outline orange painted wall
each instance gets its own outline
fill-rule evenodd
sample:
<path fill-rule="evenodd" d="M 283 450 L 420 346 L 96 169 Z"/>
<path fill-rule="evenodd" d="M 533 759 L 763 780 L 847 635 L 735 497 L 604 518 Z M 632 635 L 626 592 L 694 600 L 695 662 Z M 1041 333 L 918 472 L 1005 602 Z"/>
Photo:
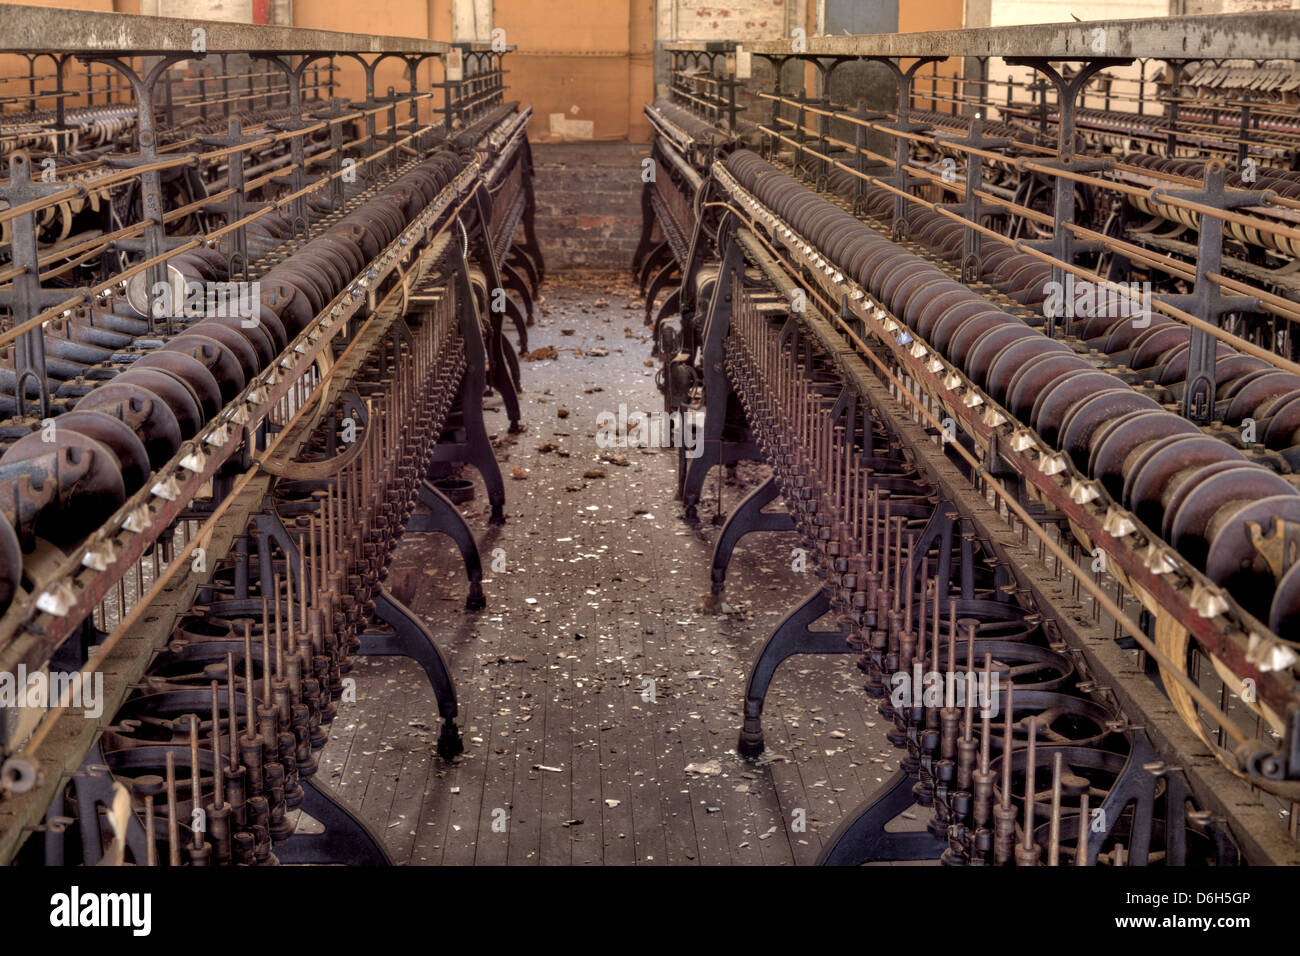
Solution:
<path fill-rule="evenodd" d="M 923 3 L 899 1 L 899 33 L 905 33 L 938 30 L 956 30 L 964 27 L 964 0 L 927 0 Z M 946 77 L 957 77 L 961 75 L 962 62 L 960 58 L 951 58 L 946 62 L 938 64 L 937 96 L 946 99 L 953 98 L 953 86 L 941 78 Z M 929 92 L 937 85 L 924 78 L 932 74 L 934 67 L 927 66 L 921 69 L 920 78 L 914 88 L 920 92 Z M 952 110 L 952 104 L 941 100 L 928 102 L 918 97 L 916 104 L 919 109 L 934 109 L 946 112 Z"/>
<path fill-rule="evenodd" d="M 939 30 L 958 30 L 964 27 L 965 0 L 927 0 L 923 3 L 912 0 L 898 0 L 898 33 L 906 33 Z M 961 59 L 954 58 L 938 66 L 939 79 L 937 89 L 939 97 L 951 98 L 952 85 L 941 78 L 961 75 Z M 919 80 L 914 89 L 927 94 L 934 85 L 926 78 L 933 72 L 933 66 L 922 67 Z M 919 109 L 937 109 L 946 111 L 952 108 L 948 102 L 935 102 L 918 98 L 915 105 Z M 816 32 L 816 3 L 809 2 L 805 24 L 810 36 Z M 817 87 L 817 72 L 811 65 L 806 68 L 804 82 L 809 90 Z M 905 67 L 914 61 L 903 60 L 901 64 Z"/>
<path fill-rule="evenodd" d="M 361 7 L 349 0 L 293 0 L 294 25 L 301 28 L 359 32 L 385 35 L 429 37 L 431 17 L 436 17 L 435 5 L 424 0 L 367 0 Z M 357 101 L 363 100 L 365 93 L 364 70 L 355 60 L 346 57 L 337 59 L 340 96 Z M 410 88 L 405 65 L 401 60 L 389 58 L 380 63 L 375 72 L 375 93 L 382 97 L 390 86 L 402 93 Z M 422 87 L 433 79 L 441 80 L 441 69 L 432 63 L 421 68 Z M 446 8 L 446 35 L 450 35 L 450 0 L 443 0 L 442 6 Z M 406 120 L 404 108 L 399 106 L 398 122 Z M 421 110 L 421 118 L 428 119 L 428 108 Z M 381 117 L 379 127 L 385 126 Z"/>
<path fill-rule="evenodd" d="M 570 0 L 564 3 L 541 3 L 536 0 L 495 0 L 493 25 L 505 30 L 505 40 L 519 49 L 505 60 L 510 73 L 506 81 L 514 96 L 533 106 L 535 117 L 529 133 L 539 141 L 587 137 L 584 120 L 591 122 L 590 137 L 596 140 L 647 140 L 649 131 L 640 111 L 653 94 L 653 0 L 625 0 L 616 4 L 605 0 Z M 551 114 L 562 114 L 573 123 L 552 125 Z"/>
<path fill-rule="evenodd" d="M 592 139 L 648 141 L 649 130 L 640 108 L 653 97 L 654 0 L 566 0 L 557 3 L 534 0 L 495 0 L 493 12 L 494 26 L 505 30 L 505 41 L 518 49 L 505 60 L 511 97 L 532 105 L 535 116 L 529 132 L 538 141 L 569 138 L 566 128 L 585 132 L 585 123 L 565 123 L 553 135 L 550 114 L 562 114 L 569 120 L 590 121 Z M 358 22 L 357 6 L 349 0 L 294 0 L 295 26 L 419 36 L 442 40 L 452 39 L 451 0 L 373 0 L 365 5 L 365 23 Z M 376 90 L 406 84 L 402 65 L 388 60 L 377 71 Z M 344 96 L 360 99 L 364 89 L 360 67 L 346 63 L 341 74 Z M 436 66 L 422 70 L 425 81 L 441 79 Z"/>
<path fill-rule="evenodd" d="M 959 29 L 963 26 L 964 10 L 964 0 L 927 0 L 923 3 L 901 1 L 899 5 L 899 33 L 920 32 L 930 30 L 948 30 Z"/>
<path fill-rule="evenodd" d="M 29 72 L 28 63 L 25 57 L 0 55 L 0 94 L 1 98 L 24 97 L 21 102 L 0 104 L 0 112 L 26 112 L 28 105 L 25 98 L 29 88 L 26 78 Z M 138 0 L 129 0 L 133 8 L 125 11 L 112 0 L 25 0 L 26 5 L 107 12 L 138 12 Z M 66 84 L 68 89 L 85 88 L 85 67 L 78 63 L 65 67 Z M 37 77 L 53 74 L 53 63 L 46 56 L 36 62 Z M 53 79 L 37 80 L 36 90 L 53 89 Z M 51 99 L 37 100 L 37 109 L 53 109 L 55 101 Z M 104 88 L 108 81 L 97 74 L 95 85 L 98 90 Z M 69 99 L 68 106 L 78 105 L 80 101 Z M 105 98 L 100 94 L 96 102 L 103 103 Z M 6 4 L 12 0 L 0 0 L 0 4 Z M 23 77 L 20 81 L 10 78 Z"/>
<path fill-rule="evenodd" d="M 654 61 L 655 19 L 656 13 L 654 0 L 630 0 L 629 41 L 628 138 L 632 142 L 649 142 L 651 138 L 649 124 L 644 115 L 643 106 L 654 99 Z"/>

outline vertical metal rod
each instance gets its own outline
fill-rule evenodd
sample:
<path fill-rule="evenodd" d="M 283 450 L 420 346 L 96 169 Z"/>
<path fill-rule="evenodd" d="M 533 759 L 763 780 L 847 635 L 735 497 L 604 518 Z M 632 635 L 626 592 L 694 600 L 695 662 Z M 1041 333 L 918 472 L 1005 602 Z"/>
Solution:
<path fill-rule="evenodd" d="M 211 695 L 212 729 L 212 751 L 214 763 L 214 789 L 213 804 L 214 808 L 220 807 L 224 802 L 224 794 L 223 755 L 221 751 L 221 727 L 219 703 L 219 681 L 213 680 L 210 685 Z"/>
<path fill-rule="evenodd" d="M 1079 815 L 1079 835 L 1076 849 L 1075 866 L 1086 866 L 1089 852 L 1088 846 L 1089 822 L 1089 793 L 1085 790 L 1081 795 Z"/>
<path fill-rule="evenodd" d="M 167 797 L 168 817 L 168 846 L 169 866 L 179 866 L 181 861 L 178 829 L 175 769 L 175 752 L 169 749 L 165 757 L 165 781 Z"/>
<path fill-rule="evenodd" d="M 1061 811 L 1063 758 L 1062 752 L 1058 750 L 1053 755 L 1052 799 L 1051 804 L 1048 852 L 1048 860 L 1047 865 L 1054 867 L 1059 865 Z"/>
<path fill-rule="evenodd" d="M 238 736 L 238 716 L 235 673 L 233 658 L 233 652 L 227 651 L 226 657 L 227 665 L 227 705 L 229 725 L 229 753 L 233 771 L 239 767 Z"/>
<path fill-rule="evenodd" d="M 198 733 L 199 719 L 196 713 L 188 714 L 191 764 L 191 785 L 193 806 L 192 810 L 202 811 L 201 782 L 199 760 L 199 750 Z M 191 813 L 192 845 L 196 850 L 203 846 L 202 830 L 195 824 L 198 815 Z"/>

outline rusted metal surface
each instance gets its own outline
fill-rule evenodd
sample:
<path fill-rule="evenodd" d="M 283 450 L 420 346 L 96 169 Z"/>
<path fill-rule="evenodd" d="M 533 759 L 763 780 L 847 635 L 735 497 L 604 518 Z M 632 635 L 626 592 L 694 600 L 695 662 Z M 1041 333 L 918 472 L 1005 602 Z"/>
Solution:
<path fill-rule="evenodd" d="M 1056 60 L 1088 60 L 1100 55 L 1112 57 L 1154 57 L 1164 59 L 1292 59 L 1300 57 L 1300 14 L 1286 11 L 1068 23 L 895 34 L 848 36 L 810 36 L 802 41 L 805 45 L 796 51 L 790 39 L 747 42 L 744 47 L 752 53 L 773 56 L 846 57 L 865 56 L 896 57 L 936 56 L 947 57 L 1029 57 Z"/>
<path fill-rule="evenodd" d="M 0 33 L 0 52 L 131 53 L 135 54 L 288 52 L 425 54 L 438 56 L 451 50 L 451 43 L 424 39 L 182 18 L 160 17 L 15 5 L 5 5 L 5 28 Z M 194 30 L 204 31 L 201 43 Z"/>

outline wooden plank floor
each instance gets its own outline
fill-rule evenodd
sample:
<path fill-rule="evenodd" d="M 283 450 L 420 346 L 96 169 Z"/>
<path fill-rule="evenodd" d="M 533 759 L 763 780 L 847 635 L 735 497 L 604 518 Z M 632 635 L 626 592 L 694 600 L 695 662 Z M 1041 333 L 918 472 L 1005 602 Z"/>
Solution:
<path fill-rule="evenodd" d="M 396 553 L 389 583 L 428 623 L 457 681 L 465 754 L 450 765 L 435 754 L 438 723 L 433 697 L 415 664 L 394 657 L 359 661 L 356 703 L 340 703 L 320 773 L 384 838 L 395 859 L 403 864 L 724 864 L 791 865 L 813 862 L 828 831 L 880 785 L 897 760 L 850 657 L 810 656 L 786 661 L 775 680 L 763 715 L 769 753 L 758 763 L 745 763 L 734 753 L 748 668 L 777 622 L 815 588 L 815 579 L 790 570 L 793 534 L 746 537 L 732 562 L 722 613 L 704 613 L 718 489 L 711 476 L 698 531 L 683 523 L 675 495 L 676 451 L 599 448 L 595 440 L 598 413 L 660 409 L 637 290 L 621 274 L 568 274 L 550 280 L 529 344 L 556 348 L 556 360 L 523 362 L 525 434 L 509 437 L 499 402 L 490 399 L 487 417 L 507 484 L 507 524 L 491 529 L 483 492 L 462 508 L 476 534 L 485 568 L 486 611 L 464 612 L 464 571 L 446 537 L 411 534 Z M 722 510 L 728 511 L 764 477 L 759 465 L 741 465 L 739 484 L 722 486 Z M 791 831 L 798 809 L 808 820 L 804 832 Z M 494 558 L 504 558 L 505 571 L 490 570 Z"/>

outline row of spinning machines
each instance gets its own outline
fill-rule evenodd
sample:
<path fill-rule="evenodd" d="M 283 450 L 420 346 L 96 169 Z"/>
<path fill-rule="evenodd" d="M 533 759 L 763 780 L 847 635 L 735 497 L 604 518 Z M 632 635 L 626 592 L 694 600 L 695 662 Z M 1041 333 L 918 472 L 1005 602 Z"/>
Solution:
<path fill-rule="evenodd" d="M 1291 13 L 1057 25 L 944 34 L 808 38 L 806 43 L 672 43 L 669 95 L 648 107 L 655 175 L 643 188 L 644 228 L 636 259 L 667 411 L 702 417 L 703 454 L 681 458 L 677 485 L 685 520 L 698 522 L 711 471 L 759 461 L 760 484 L 723 514 L 712 562 L 713 601 L 722 599 L 731 556 L 747 534 L 743 547 L 787 549 L 793 534 L 816 577 L 751 665 L 737 747 L 746 759 L 764 754 L 763 700 L 781 662 L 796 654 L 844 654 L 861 673 L 862 703 L 885 719 L 900 765 L 871 798 L 821 840 L 828 865 L 933 860 L 956 866 L 1298 864 L 1300 576 L 1300 373 L 1295 336 L 1296 105 L 1288 83 L 1300 61 L 1300 18 Z M 1081 40 L 1098 32 L 1126 55 L 1102 55 Z"/>
<path fill-rule="evenodd" d="M 33 108 L 0 116 L 4 162 L 0 407 L 0 672 L 17 676 L 30 706 L 0 708 L 0 859 L 16 863 L 205 866 L 390 862 L 382 840 L 316 777 L 317 759 L 357 655 L 404 655 L 419 664 L 438 700 L 438 752 L 449 760 L 461 751 L 455 686 L 431 633 L 385 586 L 391 553 L 402 534 L 439 533 L 452 537 L 463 559 L 469 611 L 486 606 L 476 540 L 447 493 L 470 467 L 484 479 L 493 524 L 505 521 L 505 490 L 484 423 L 484 402 L 499 403 L 511 429 L 521 428 L 519 361 L 545 265 L 535 237 L 528 107 L 506 97 L 502 47 L 12 7 L 5 16 L 37 22 L 49 50 L 22 51 L 32 72 L 5 101 Z M 375 93 L 376 72 L 390 59 L 401 66 L 410 88 Z M 339 97 L 345 65 L 364 81 L 364 100 Z M 116 36 L 118 45 L 75 46 L 93 35 Z M 195 57 L 190 38 L 202 27 L 208 53 Z"/>

